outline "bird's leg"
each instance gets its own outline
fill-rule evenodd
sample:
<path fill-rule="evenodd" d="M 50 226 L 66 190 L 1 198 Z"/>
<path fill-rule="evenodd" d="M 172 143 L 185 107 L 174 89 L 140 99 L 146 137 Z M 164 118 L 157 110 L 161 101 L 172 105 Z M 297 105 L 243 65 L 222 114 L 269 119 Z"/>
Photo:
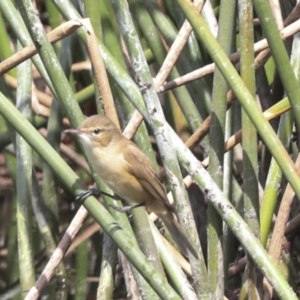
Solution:
<path fill-rule="evenodd" d="M 143 206 L 145 206 L 145 203 L 143 202 L 136 205 L 132 206 L 125 206 L 121 207 L 116 205 L 109 205 L 110 207 L 122 213 L 128 212 L 135 208 Z"/>
<path fill-rule="evenodd" d="M 94 186 L 91 188 L 81 192 L 80 194 L 76 196 L 75 200 L 81 204 L 85 201 L 85 199 L 92 195 L 99 199 L 100 195 L 104 195 L 114 199 L 116 199 L 115 196 L 102 191 L 95 186 Z"/>

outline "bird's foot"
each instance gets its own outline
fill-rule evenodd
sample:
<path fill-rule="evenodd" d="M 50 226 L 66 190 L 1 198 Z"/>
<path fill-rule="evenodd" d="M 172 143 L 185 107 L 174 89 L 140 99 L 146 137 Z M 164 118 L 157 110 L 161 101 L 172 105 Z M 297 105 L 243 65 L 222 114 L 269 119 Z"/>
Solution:
<path fill-rule="evenodd" d="M 113 195 L 107 193 L 102 191 L 97 188 L 94 187 L 83 191 L 78 195 L 76 196 L 75 200 L 81 204 L 83 204 L 86 199 L 87 198 L 92 195 L 99 199 L 100 195 L 104 195 L 115 199 Z"/>

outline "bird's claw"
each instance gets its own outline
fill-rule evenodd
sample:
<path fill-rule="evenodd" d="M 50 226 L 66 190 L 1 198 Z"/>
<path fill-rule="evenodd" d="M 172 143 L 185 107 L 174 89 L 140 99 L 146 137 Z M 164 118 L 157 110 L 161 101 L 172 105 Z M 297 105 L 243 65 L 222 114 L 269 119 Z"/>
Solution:
<path fill-rule="evenodd" d="M 92 195 L 96 197 L 97 198 L 101 195 L 101 191 L 99 189 L 95 188 L 91 188 L 86 190 L 85 190 L 80 193 L 80 194 L 76 196 L 75 200 L 81 204 L 83 204 L 86 198 L 87 198 Z"/>
<path fill-rule="evenodd" d="M 115 196 L 102 191 L 97 188 L 94 187 L 83 191 L 78 195 L 76 196 L 75 200 L 81 204 L 83 204 L 85 200 L 85 199 L 92 195 L 98 198 L 102 195 L 115 199 L 116 199 Z"/>

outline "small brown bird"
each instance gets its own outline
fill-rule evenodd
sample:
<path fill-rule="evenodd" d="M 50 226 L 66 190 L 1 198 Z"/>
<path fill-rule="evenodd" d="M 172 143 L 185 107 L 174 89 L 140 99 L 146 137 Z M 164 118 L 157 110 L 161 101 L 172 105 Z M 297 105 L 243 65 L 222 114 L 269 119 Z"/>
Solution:
<path fill-rule="evenodd" d="M 132 208 L 144 205 L 159 216 L 163 221 L 181 251 L 187 256 L 187 249 L 192 253 L 194 257 L 198 257 L 196 252 L 183 232 L 173 213 L 173 208 L 169 203 L 163 186 L 160 180 L 146 155 L 132 142 L 123 136 L 111 120 L 105 116 L 95 115 L 86 119 L 78 129 L 70 129 L 65 131 L 77 134 L 94 165 L 97 172 L 101 178 L 112 191 L 130 204 L 136 203 Z"/>

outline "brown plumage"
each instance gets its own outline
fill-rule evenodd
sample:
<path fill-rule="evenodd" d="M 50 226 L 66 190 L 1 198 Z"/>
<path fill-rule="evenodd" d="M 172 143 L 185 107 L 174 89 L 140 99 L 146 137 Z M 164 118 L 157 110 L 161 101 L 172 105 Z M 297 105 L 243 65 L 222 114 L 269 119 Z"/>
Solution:
<path fill-rule="evenodd" d="M 68 130 L 71 132 L 78 134 L 85 148 L 93 162 L 100 177 L 114 193 L 131 204 L 137 204 L 144 203 L 147 207 L 161 218 L 182 252 L 187 256 L 187 248 L 197 258 L 196 252 L 183 232 L 174 216 L 172 207 L 169 203 L 163 186 L 155 171 L 146 155 L 133 143 L 122 135 L 111 120 L 104 116 L 96 115 L 86 119 L 77 130 Z"/>

